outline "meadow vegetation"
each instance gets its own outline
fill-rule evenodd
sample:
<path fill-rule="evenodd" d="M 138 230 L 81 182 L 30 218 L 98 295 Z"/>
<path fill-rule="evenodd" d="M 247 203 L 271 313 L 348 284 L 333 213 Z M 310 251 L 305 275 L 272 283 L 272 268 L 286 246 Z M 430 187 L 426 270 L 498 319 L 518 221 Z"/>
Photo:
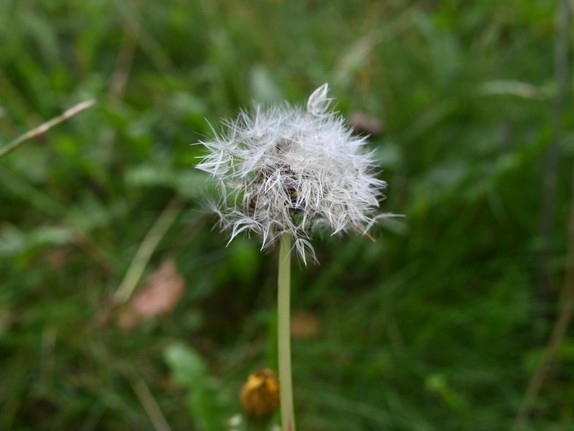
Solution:
<path fill-rule="evenodd" d="M 374 228 L 375 244 L 358 235 L 343 238 L 318 235 L 314 243 L 320 265 L 293 265 L 293 372 L 299 429 L 317 431 L 399 431 L 510 430 L 524 406 L 525 395 L 566 297 L 561 294 L 567 270 L 567 222 L 571 206 L 572 94 L 569 77 L 565 88 L 555 67 L 556 40 L 568 43 L 572 32 L 561 34 L 555 18 L 560 3 L 538 0 L 436 1 L 140 0 L 1 0 L 0 11 L 0 149 L 20 135 L 82 101 L 95 99 L 95 105 L 0 158 L 0 430 L 224 430 L 224 421 L 240 411 L 238 394 L 249 372 L 276 365 L 275 310 L 276 252 L 260 253 L 258 239 L 239 238 L 226 247 L 227 236 L 211 229 L 217 219 L 204 210 L 204 198 L 213 192 L 205 174 L 193 168 L 204 149 L 194 143 L 213 135 L 210 129 L 252 103 L 303 103 L 311 91 L 327 81 L 339 111 L 349 119 L 357 111 L 380 122 L 381 130 L 369 139 L 389 185 L 381 210 L 407 216 Z M 574 335 L 571 329 L 560 341 L 552 366 L 528 407 L 522 430 L 574 430 Z M 172 299 L 152 317 L 137 306 L 151 297 L 156 286 L 171 285 Z M 557 163 L 545 169 L 551 147 Z M 543 188 L 555 176 L 556 189 Z M 541 228 L 546 208 L 549 229 Z"/>

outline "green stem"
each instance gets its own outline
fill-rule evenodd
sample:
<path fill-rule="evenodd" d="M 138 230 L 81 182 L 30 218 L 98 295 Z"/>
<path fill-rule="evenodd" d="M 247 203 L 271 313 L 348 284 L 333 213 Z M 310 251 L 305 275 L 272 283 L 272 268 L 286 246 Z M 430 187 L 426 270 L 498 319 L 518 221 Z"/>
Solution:
<path fill-rule="evenodd" d="M 284 234 L 280 240 L 280 246 L 278 268 L 278 340 L 279 372 L 280 398 L 282 425 L 282 431 L 295 431 L 295 420 L 293 402 L 292 375 L 291 366 L 290 325 L 290 280 L 291 246 L 291 238 L 288 234 Z"/>

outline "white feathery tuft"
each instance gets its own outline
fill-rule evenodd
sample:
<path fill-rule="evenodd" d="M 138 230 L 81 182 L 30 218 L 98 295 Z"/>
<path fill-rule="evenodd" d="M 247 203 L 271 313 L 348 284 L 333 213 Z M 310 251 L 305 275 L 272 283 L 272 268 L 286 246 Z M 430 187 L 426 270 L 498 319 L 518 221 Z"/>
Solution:
<path fill-rule="evenodd" d="M 307 111 L 312 115 L 319 117 L 324 116 L 328 111 L 332 99 L 327 97 L 328 91 L 328 85 L 329 84 L 325 83 L 314 91 L 310 96 L 307 103 Z"/>
<path fill-rule="evenodd" d="M 262 236 L 262 249 L 271 246 L 284 234 L 292 235 L 294 248 L 306 264 L 307 256 L 316 257 L 310 240 L 311 231 L 317 227 L 326 227 L 334 234 L 344 231 L 355 230 L 364 233 L 378 220 L 384 216 L 374 214 L 386 183 L 374 175 L 375 164 L 372 152 L 364 151 L 365 138 L 354 136 L 340 115 L 329 110 L 332 99 L 328 98 L 328 85 L 324 84 L 312 93 L 305 109 L 288 105 L 268 108 L 257 107 L 252 115 L 244 111 L 234 120 L 225 122 L 227 129 L 224 134 L 215 133 L 212 141 L 200 142 L 207 148 L 207 153 L 196 167 L 211 174 L 215 178 L 222 193 L 217 211 L 222 229 L 231 231 L 231 240 L 243 232 L 253 232 Z"/>

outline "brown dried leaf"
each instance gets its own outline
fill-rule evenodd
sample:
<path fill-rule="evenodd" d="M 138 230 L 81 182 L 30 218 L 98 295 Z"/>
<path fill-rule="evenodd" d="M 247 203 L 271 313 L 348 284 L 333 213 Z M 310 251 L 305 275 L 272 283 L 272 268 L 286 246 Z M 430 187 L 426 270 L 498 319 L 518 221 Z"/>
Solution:
<path fill-rule="evenodd" d="M 121 327 L 125 329 L 132 329 L 142 321 L 158 315 L 167 314 L 176 307 L 184 293 L 185 282 L 182 276 L 178 273 L 176 265 L 173 260 L 166 260 L 162 264 L 155 272 L 150 275 L 144 287 L 140 289 L 120 314 L 118 319 Z"/>

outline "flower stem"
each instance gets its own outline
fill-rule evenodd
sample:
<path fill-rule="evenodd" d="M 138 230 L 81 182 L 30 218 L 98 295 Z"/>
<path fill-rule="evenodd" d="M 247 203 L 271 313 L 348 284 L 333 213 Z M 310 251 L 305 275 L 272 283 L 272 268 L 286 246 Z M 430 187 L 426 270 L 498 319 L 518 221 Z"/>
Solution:
<path fill-rule="evenodd" d="M 278 268 L 278 351 L 280 398 L 282 425 L 282 431 L 295 431 L 295 420 L 293 402 L 290 335 L 290 280 L 291 246 L 291 238 L 288 234 L 284 234 L 280 240 L 280 244 Z"/>

